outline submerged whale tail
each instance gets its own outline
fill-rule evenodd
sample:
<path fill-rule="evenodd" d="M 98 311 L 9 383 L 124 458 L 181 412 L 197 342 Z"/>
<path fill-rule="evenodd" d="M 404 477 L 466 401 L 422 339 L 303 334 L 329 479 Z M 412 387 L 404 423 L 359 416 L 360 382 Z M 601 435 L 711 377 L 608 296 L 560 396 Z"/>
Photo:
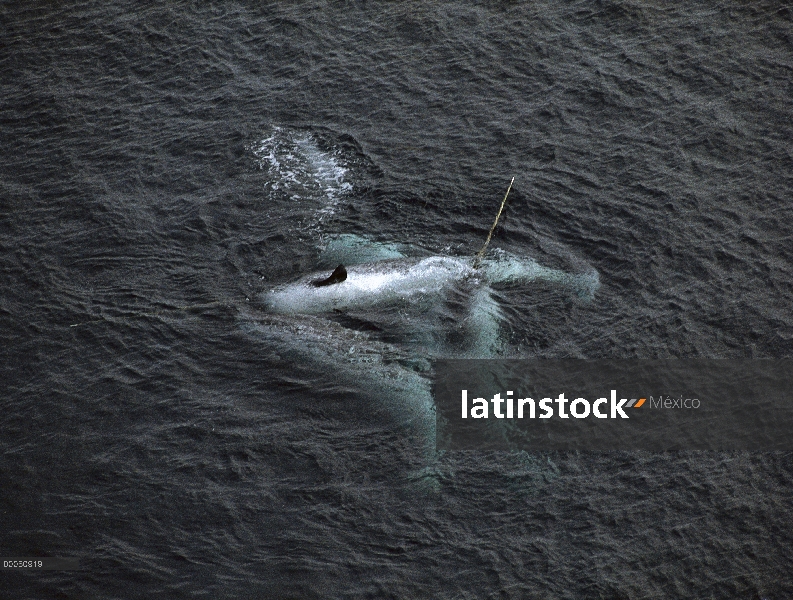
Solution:
<path fill-rule="evenodd" d="M 315 287 L 321 287 L 336 284 L 345 281 L 347 277 L 347 273 L 346 269 L 343 264 L 339 264 L 333 272 L 327 279 L 321 280 L 316 280 L 312 282 Z"/>

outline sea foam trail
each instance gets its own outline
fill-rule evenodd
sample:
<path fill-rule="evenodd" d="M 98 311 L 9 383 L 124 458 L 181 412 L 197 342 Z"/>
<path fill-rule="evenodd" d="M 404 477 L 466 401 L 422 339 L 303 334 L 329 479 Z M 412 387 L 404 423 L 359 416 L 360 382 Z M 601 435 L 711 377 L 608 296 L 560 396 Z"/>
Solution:
<path fill-rule="evenodd" d="M 321 203 L 320 218 L 334 212 L 336 205 L 341 198 L 352 190 L 352 184 L 346 180 L 348 170 L 335 152 L 321 149 L 313 135 L 308 132 L 293 131 L 275 126 L 270 136 L 250 146 L 260 168 L 267 170 L 271 177 L 268 186 L 271 191 L 286 194 L 291 200 Z"/>

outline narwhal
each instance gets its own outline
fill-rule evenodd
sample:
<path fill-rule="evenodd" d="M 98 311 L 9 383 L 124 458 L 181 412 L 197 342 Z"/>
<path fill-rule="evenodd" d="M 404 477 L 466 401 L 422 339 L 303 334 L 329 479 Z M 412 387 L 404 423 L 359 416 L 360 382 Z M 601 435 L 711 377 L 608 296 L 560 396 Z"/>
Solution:
<path fill-rule="evenodd" d="M 355 235 L 343 235 L 332 239 L 323 252 L 322 260 L 326 263 L 341 262 L 329 276 L 323 277 L 313 274 L 263 293 L 260 298 L 264 307 L 271 313 L 314 315 L 333 312 L 399 306 L 436 304 L 454 288 L 465 290 L 472 301 L 468 321 L 474 323 L 473 340 L 480 342 L 478 356 L 486 355 L 496 348 L 500 310 L 491 297 L 491 284 L 542 281 L 557 283 L 569 288 L 582 298 L 591 299 L 600 285 L 596 270 L 576 274 L 543 266 L 530 258 L 521 258 L 502 251 L 493 258 L 485 258 L 485 253 L 502 212 L 513 183 L 513 178 L 482 248 L 474 257 L 434 256 L 411 257 L 398 246 L 373 242 Z"/>

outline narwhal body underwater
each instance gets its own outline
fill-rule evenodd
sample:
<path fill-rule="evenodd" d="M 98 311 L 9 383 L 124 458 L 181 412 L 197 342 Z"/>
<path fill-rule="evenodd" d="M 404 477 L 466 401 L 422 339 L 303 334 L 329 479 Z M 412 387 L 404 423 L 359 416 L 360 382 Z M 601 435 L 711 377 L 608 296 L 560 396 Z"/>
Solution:
<path fill-rule="evenodd" d="M 500 307 L 493 298 L 491 284 L 543 281 L 559 285 L 585 301 L 591 299 L 600 285 L 597 272 L 593 270 L 577 274 L 546 267 L 529 258 L 519 258 L 497 250 L 474 267 L 476 258 L 447 256 L 408 256 L 417 250 L 395 245 L 373 242 L 355 235 L 343 235 L 332 239 L 321 254 L 319 263 L 328 267 L 262 293 L 258 298 L 270 317 L 253 319 L 256 331 L 267 338 L 271 347 L 283 357 L 301 364 L 313 364 L 318 371 L 333 372 L 338 385 L 361 390 L 391 413 L 393 422 L 407 427 L 430 461 L 435 455 L 435 417 L 427 359 L 434 357 L 485 358 L 499 355 L 503 348 Z M 338 311 L 365 315 L 367 319 L 385 319 L 390 330 L 387 341 L 371 331 L 356 331 L 322 315 L 337 315 Z M 465 299 L 461 322 L 453 326 L 445 317 L 444 304 L 449 297 Z M 464 330 L 462 344 L 449 343 L 449 328 L 458 325 Z"/>

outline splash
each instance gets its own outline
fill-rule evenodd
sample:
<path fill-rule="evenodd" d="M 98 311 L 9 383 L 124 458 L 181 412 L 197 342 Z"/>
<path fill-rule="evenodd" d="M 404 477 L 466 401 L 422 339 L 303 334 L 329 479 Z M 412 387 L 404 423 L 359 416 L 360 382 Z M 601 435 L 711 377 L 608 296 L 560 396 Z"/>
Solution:
<path fill-rule="evenodd" d="M 496 303 L 490 296 L 488 283 L 527 283 L 535 281 L 545 281 L 566 287 L 585 300 L 591 300 L 600 285 L 597 270 L 578 274 L 543 266 L 530 258 L 520 258 L 501 252 L 497 258 L 484 260 L 479 269 L 475 269 L 469 257 L 432 256 L 421 259 L 386 259 L 399 251 L 390 246 L 371 243 L 366 248 L 358 236 L 348 236 L 344 239 L 338 238 L 339 247 L 333 247 L 330 255 L 333 259 L 360 258 L 364 255 L 374 259 L 371 263 L 349 265 L 347 279 L 341 283 L 324 287 L 316 287 L 311 283 L 328 275 L 324 272 L 316 273 L 303 278 L 297 282 L 278 287 L 262 294 L 261 301 L 270 312 L 285 314 L 319 314 L 333 311 L 377 307 L 404 301 L 416 301 L 429 298 L 434 301 L 456 283 L 468 282 L 473 288 L 483 290 L 473 296 L 474 313 L 483 315 L 476 318 L 492 330 L 491 323 L 499 320 L 501 315 Z"/>
<path fill-rule="evenodd" d="M 265 293 L 261 298 L 264 305 L 270 312 L 286 314 L 319 314 L 339 310 L 357 309 L 384 305 L 402 301 L 409 301 L 440 293 L 451 284 L 464 278 L 475 275 L 469 260 L 439 256 L 435 256 L 416 261 L 386 261 L 349 267 L 346 281 L 326 287 L 316 287 L 312 285 L 316 275 L 303 278 L 299 282 L 280 287 Z"/>
<path fill-rule="evenodd" d="M 320 203 L 319 220 L 333 213 L 340 199 L 352 191 L 353 187 L 346 179 L 349 171 L 343 164 L 340 150 L 334 149 L 327 151 L 320 148 L 314 136 L 309 132 L 292 131 L 279 127 L 274 127 L 271 136 L 251 146 L 251 150 L 260 169 L 267 170 L 270 176 L 267 186 L 271 193 L 285 195 L 291 200 L 309 203 Z"/>

